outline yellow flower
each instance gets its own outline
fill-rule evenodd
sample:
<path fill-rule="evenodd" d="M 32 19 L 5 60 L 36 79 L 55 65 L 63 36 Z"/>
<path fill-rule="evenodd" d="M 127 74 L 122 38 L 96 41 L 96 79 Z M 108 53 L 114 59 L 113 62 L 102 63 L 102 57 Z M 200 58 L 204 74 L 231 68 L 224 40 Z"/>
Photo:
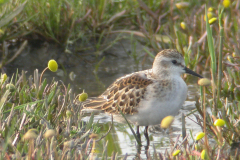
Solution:
<path fill-rule="evenodd" d="M 64 144 L 64 147 L 69 148 L 73 148 L 74 146 L 74 141 L 73 140 L 69 140 L 69 141 L 64 142 L 63 146 Z"/>
<path fill-rule="evenodd" d="M 46 138 L 50 138 L 56 135 L 55 130 L 51 129 L 49 129 L 45 132 L 44 137 Z"/>
<path fill-rule="evenodd" d="M 198 84 L 201 86 L 208 86 L 212 83 L 211 82 L 209 79 L 205 78 L 200 78 L 202 79 L 198 80 Z"/>
<path fill-rule="evenodd" d="M 213 14 L 214 15 L 212 12 L 208 12 L 207 14 L 208 18 L 209 19 L 213 18 Z"/>
<path fill-rule="evenodd" d="M 227 58 L 230 63 L 234 63 L 234 59 L 229 55 L 228 54 Z"/>
<path fill-rule="evenodd" d="M 195 139 L 197 141 L 201 139 L 205 136 L 205 133 L 201 132 L 200 132 L 196 134 Z"/>
<path fill-rule="evenodd" d="M 39 132 L 35 129 L 31 129 L 29 130 L 24 134 L 23 139 L 26 140 L 36 139 L 37 137 L 37 133 Z"/>
<path fill-rule="evenodd" d="M 209 23 L 210 25 L 217 21 L 217 18 L 215 16 L 213 19 L 212 17 L 209 21 Z"/>
<path fill-rule="evenodd" d="M 232 54 L 233 57 L 236 57 L 236 53 L 234 51 Z"/>
<path fill-rule="evenodd" d="M 229 0 L 223 0 L 223 5 L 226 9 L 227 8 L 231 5 L 231 1 Z"/>
<path fill-rule="evenodd" d="M 212 12 L 213 10 L 212 6 L 211 8 L 210 6 L 208 9 L 208 12 Z"/>
<path fill-rule="evenodd" d="M 52 61 L 51 59 L 48 63 L 48 66 L 49 70 L 53 71 L 51 72 L 56 72 L 58 69 L 58 65 L 56 61 L 52 59 Z"/>
<path fill-rule="evenodd" d="M 203 160 L 207 158 L 206 153 L 206 151 L 204 150 L 202 150 L 201 155 L 201 159 L 203 159 Z"/>
<path fill-rule="evenodd" d="M 84 92 L 80 94 L 79 97 L 79 101 L 81 102 L 85 101 L 88 97 L 88 94 L 83 91 Z"/>
<path fill-rule="evenodd" d="M 72 116 L 72 112 L 69 110 L 67 110 L 66 113 L 67 118 L 70 118 Z"/>
<path fill-rule="evenodd" d="M 180 9 L 187 8 L 190 4 L 187 2 L 180 2 L 175 4 L 178 9 Z"/>
<path fill-rule="evenodd" d="M 220 127 L 225 125 L 225 121 L 222 119 L 218 119 L 214 122 L 214 126 L 219 126 Z"/>
<path fill-rule="evenodd" d="M 213 17 L 214 13 L 213 12 L 209 12 L 207 13 L 208 19 L 214 18 Z M 204 16 L 204 21 L 206 21 L 206 16 Z"/>
<path fill-rule="evenodd" d="M 172 116 L 168 116 L 164 118 L 161 122 L 161 128 L 165 128 L 163 129 L 169 128 L 172 123 L 174 119 L 174 117 Z"/>
<path fill-rule="evenodd" d="M 174 156 L 177 156 L 181 151 L 182 150 L 177 150 L 174 152 L 173 153 L 172 155 Z"/>
<path fill-rule="evenodd" d="M 1 75 L 1 82 L 4 83 L 6 81 L 7 77 L 7 75 L 5 73 Z"/>
<path fill-rule="evenodd" d="M 186 28 L 186 23 L 185 22 L 181 22 L 180 25 L 183 30 L 187 29 Z"/>

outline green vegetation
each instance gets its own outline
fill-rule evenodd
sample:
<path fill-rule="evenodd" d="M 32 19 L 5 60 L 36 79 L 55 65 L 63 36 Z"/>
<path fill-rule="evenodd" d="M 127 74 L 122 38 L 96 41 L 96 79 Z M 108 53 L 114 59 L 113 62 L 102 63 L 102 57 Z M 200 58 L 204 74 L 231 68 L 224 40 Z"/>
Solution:
<path fill-rule="evenodd" d="M 189 68 L 199 71 L 208 71 L 212 82 L 210 86 L 200 86 L 200 99 L 196 99 L 196 107 L 199 114 L 196 118 L 203 131 L 201 138 L 195 143 L 191 145 L 190 140 L 194 140 L 194 135 L 186 138 L 182 141 L 178 137 L 175 144 L 170 151 L 161 154 L 154 151 L 153 159 L 158 159 L 162 156 L 171 159 L 179 159 L 183 156 L 189 159 L 240 159 L 239 154 L 234 149 L 239 148 L 240 132 L 239 114 L 240 110 L 240 80 L 239 65 L 240 61 L 239 32 L 239 2 L 226 0 L 223 3 L 217 0 L 207 2 L 201 1 L 188 1 L 184 2 L 144 0 L 124 0 L 120 1 L 104 0 L 43 0 L 39 1 L 31 0 L 1 0 L 0 5 L 0 37 L 1 55 L 0 68 L 10 63 L 14 60 L 33 37 L 54 42 L 68 50 L 68 46 L 75 43 L 80 44 L 70 52 L 90 50 L 94 45 L 94 54 L 98 55 L 128 34 L 132 43 L 138 41 L 152 50 L 143 49 L 151 56 L 160 50 L 167 48 L 176 48 L 183 53 L 186 64 Z M 45 78 L 43 81 L 37 69 L 33 76 L 26 77 L 25 72 L 17 73 L 11 77 L 7 77 L 2 73 L 0 83 L 0 155 L 2 159 L 26 157 L 30 159 L 48 159 L 52 157 L 59 159 L 70 157 L 84 159 L 92 159 L 93 147 L 98 143 L 99 125 L 93 123 L 93 114 L 88 123 L 82 122 L 80 113 L 81 105 L 77 96 L 73 94 L 70 87 L 56 81 L 48 82 Z M 8 44 L 15 44 L 16 40 L 22 44 L 14 55 L 9 55 L 7 51 Z M 132 44 L 133 51 L 130 55 L 137 64 L 141 60 L 136 52 L 135 44 Z M 100 157 L 111 156 L 106 152 L 107 142 Z M 218 126 L 217 119 L 223 119 L 226 125 Z M 113 35 L 117 38 L 109 43 L 108 38 Z M 209 143 L 209 139 L 213 139 L 215 143 Z M 205 111 L 210 107 L 211 113 Z M 227 151 L 231 146 L 231 152 Z M 113 158 L 118 156 L 113 154 Z"/>

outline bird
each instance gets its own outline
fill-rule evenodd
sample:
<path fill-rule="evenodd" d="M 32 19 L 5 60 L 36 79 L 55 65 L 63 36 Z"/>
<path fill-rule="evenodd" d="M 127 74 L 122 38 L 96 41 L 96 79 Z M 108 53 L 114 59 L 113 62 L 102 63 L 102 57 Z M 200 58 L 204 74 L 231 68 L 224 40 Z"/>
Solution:
<path fill-rule="evenodd" d="M 145 126 L 144 134 L 148 141 L 148 126 L 160 124 L 163 118 L 170 115 L 176 115 L 179 111 L 187 97 L 187 86 L 181 76 L 182 74 L 187 73 L 200 78 L 204 78 L 202 76 L 186 67 L 183 55 L 175 49 L 164 49 L 156 55 L 151 69 L 149 69 L 132 73 L 119 78 L 110 85 L 99 97 L 91 98 L 83 103 L 83 109 L 100 110 L 112 115 L 115 120 L 121 122 L 125 121 L 124 117 L 121 115 L 121 111 L 128 121 L 137 126 L 137 134 L 140 139 L 139 126 Z"/>

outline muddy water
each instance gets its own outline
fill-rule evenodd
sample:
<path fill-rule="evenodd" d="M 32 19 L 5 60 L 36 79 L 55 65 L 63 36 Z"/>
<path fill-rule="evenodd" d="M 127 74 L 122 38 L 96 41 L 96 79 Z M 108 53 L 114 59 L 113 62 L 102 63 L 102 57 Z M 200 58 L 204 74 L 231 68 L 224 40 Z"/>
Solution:
<path fill-rule="evenodd" d="M 131 47 L 128 42 L 118 44 L 109 50 L 105 51 L 103 55 L 98 56 L 98 59 L 90 53 L 86 53 L 82 54 L 78 53 L 69 55 L 64 53 L 55 46 L 49 45 L 45 48 L 28 48 L 12 64 L 5 67 L 5 71 L 9 74 L 14 73 L 16 69 L 28 71 L 28 75 L 32 75 L 34 70 L 38 68 L 40 73 L 44 69 L 49 59 L 55 59 L 62 64 L 57 72 L 58 73 L 46 72 L 43 77 L 51 79 L 55 76 L 57 80 L 62 80 L 67 85 L 69 82 L 73 88 L 75 93 L 81 93 L 83 89 L 91 96 L 97 96 L 103 92 L 114 80 L 126 74 L 142 70 L 151 68 L 153 59 L 145 53 L 142 46 L 136 47 L 136 52 L 138 55 L 138 63 L 131 52 Z M 153 155 L 153 145 L 157 152 L 165 152 L 166 149 L 169 149 L 170 138 L 174 139 L 178 136 L 182 134 L 182 122 L 181 118 L 182 114 L 187 114 L 195 108 L 194 96 L 199 94 L 198 91 L 198 87 L 196 86 L 197 78 L 192 78 L 188 83 L 188 98 L 178 115 L 176 116 L 171 130 L 167 132 L 161 130 L 158 126 L 154 127 L 150 127 L 150 145 L 148 151 Z M 146 138 L 142 135 L 142 140 L 143 146 L 139 149 L 133 136 L 129 128 L 126 124 L 121 124 L 114 122 L 113 128 L 104 140 L 97 145 L 97 149 L 101 154 L 105 142 L 108 141 L 108 155 L 111 155 L 112 151 L 117 152 L 119 156 L 128 154 L 133 159 L 139 152 L 142 158 L 146 158 L 146 146 Z M 95 122 L 99 122 L 102 127 L 102 131 L 103 135 L 108 129 L 112 119 L 108 115 L 102 114 L 97 114 L 95 117 Z M 187 134 L 189 134 L 191 129 L 194 135 L 202 129 L 194 122 L 195 117 L 192 115 L 185 119 L 186 123 Z M 104 56 L 105 58 L 96 71 L 96 67 Z M 42 53 L 43 51 L 50 56 L 42 57 Z M 86 116 L 83 120 L 87 121 L 90 116 Z M 140 128 L 141 134 L 145 128 Z M 124 51 L 122 48 L 124 45 Z"/>

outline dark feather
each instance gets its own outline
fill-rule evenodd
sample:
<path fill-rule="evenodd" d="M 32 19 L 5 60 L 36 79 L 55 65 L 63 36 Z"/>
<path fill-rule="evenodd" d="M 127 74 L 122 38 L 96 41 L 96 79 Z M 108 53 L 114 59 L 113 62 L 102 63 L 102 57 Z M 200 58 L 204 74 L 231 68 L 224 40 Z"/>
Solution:
<path fill-rule="evenodd" d="M 137 108 L 139 103 L 145 92 L 145 88 L 150 84 L 154 82 L 153 81 L 147 78 L 145 74 L 138 72 L 140 73 L 135 73 L 118 79 L 106 89 L 106 90 L 103 94 L 96 98 L 91 99 L 86 102 L 84 102 L 83 107 L 87 109 L 95 109 L 102 110 L 109 113 L 119 113 L 119 109 L 125 114 L 132 114 L 135 112 L 137 112 Z"/>

